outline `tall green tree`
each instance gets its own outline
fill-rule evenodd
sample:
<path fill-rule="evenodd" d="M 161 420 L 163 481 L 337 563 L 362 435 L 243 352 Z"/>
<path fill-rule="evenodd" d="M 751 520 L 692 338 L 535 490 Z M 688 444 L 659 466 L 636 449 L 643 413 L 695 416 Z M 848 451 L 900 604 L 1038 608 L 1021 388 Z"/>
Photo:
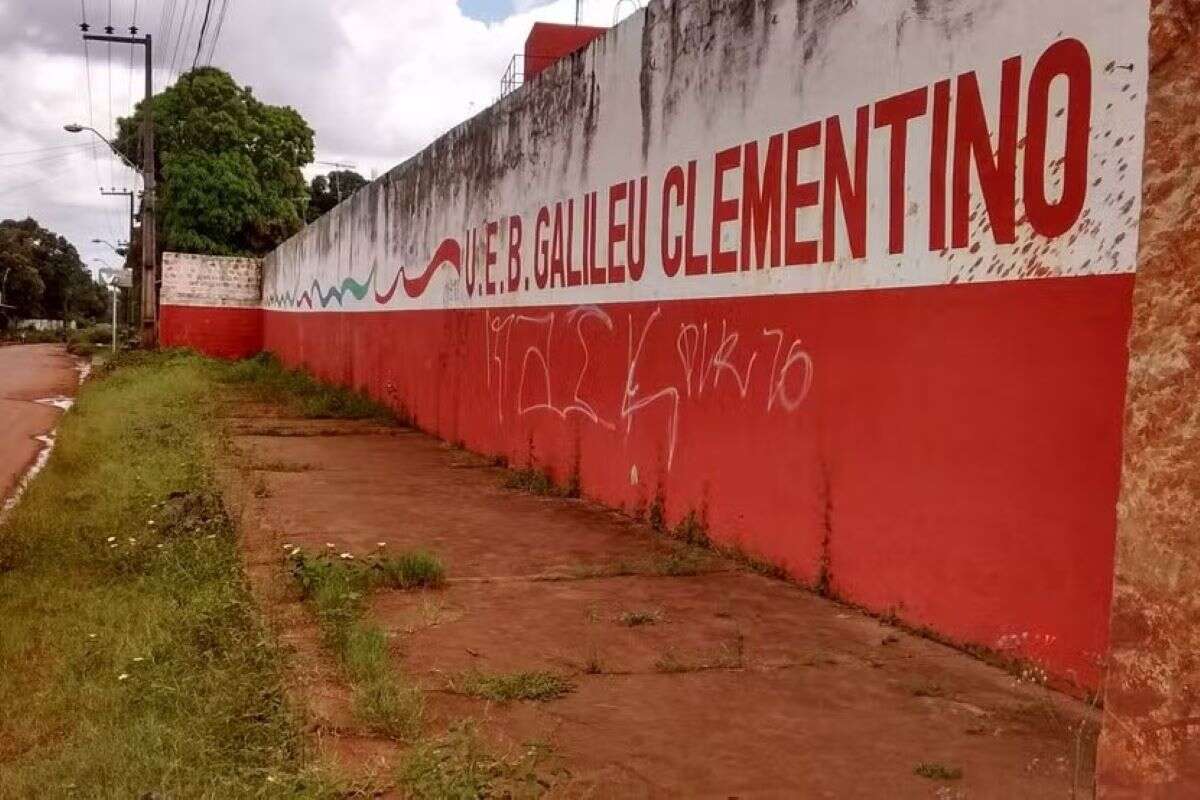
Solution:
<path fill-rule="evenodd" d="M 6 314 L 19 318 L 31 318 L 93 320 L 104 316 L 107 300 L 106 290 L 95 282 L 83 264 L 74 246 L 67 239 L 41 227 L 32 217 L 24 220 L 0 220 L 0 290 L 4 305 L 11 307 Z"/>
<path fill-rule="evenodd" d="M 301 168 L 313 160 L 313 131 L 295 109 L 265 104 L 253 96 L 251 88 L 239 86 L 229 74 L 217 68 L 203 67 L 180 76 L 176 83 L 152 97 L 158 182 L 160 249 L 222 255 L 263 255 L 302 227 L 308 192 Z M 141 125 L 144 101 L 135 110 L 134 116 L 120 119 L 117 146 L 132 162 L 141 164 Z"/>
<path fill-rule="evenodd" d="M 309 200 L 306 212 L 306 218 L 308 222 L 314 221 L 368 183 L 367 179 L 356 172 L 349 170 L 334 170 L 325 175 L 318 175 L 313 178 L 309 188 Z"/>

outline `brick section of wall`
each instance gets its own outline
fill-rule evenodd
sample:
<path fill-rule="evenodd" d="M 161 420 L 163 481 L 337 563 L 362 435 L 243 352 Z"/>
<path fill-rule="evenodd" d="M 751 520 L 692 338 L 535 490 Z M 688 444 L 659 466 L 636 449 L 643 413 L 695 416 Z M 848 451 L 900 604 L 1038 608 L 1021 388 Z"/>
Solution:
<path fill-rule="evenodd" d="M 258 259 L 224 257 L 171 253 L 163 255 L 161 301 L 162 305 L 258 308 L 260 304 L 262 281 L 261 263 Z"/>
<path fill-rule="evenodd" d="M 210 356 L 225 358 L 240 358 L 255 354 L 262 349 L 261 262 L 256 259 L 165 253 L 163 257 L 160 322 L 160 342 L 166 347 L 188 347 Z"/>
<path fill-rule="evenodd" d="M 1156 0 L 1152 10 L 1150 87 L 1139 262 L 1135 289 L 1111 635 L 1112 643 L 1098 771 L 1099 798 L 1200 798 L 1200 524 L 1200 310 L 1200 171 L 1196 167 L 1200 137 L 1200 4 L 1197 0 Z"/>

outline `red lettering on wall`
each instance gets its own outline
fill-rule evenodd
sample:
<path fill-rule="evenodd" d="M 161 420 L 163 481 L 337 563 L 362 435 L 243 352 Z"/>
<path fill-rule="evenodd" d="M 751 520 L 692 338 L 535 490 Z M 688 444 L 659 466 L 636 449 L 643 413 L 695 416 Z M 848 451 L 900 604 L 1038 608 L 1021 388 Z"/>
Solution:
<path fill-rule="evenodd" d="M 567 208 L 566 260 L 567 286 L 579 286 L 583 281 L 583 267 L 576 268 L 573 256 L 574 252 L 574 200 L 569 198 Z"/>
<path fill-rule="evenodd" d="M 944 80 L 934 84 L 933 119 L 931 135 L 929 232 L 929 248 L 935 252 L 946 248 L 946 189 L 949 131 L 950 91 L 950 81 Z"/>
<path fill-rule="evenodd" d="M 602 284 L 607 280 L 604 270 L 598 265 L 596 251 L 598 236 L 598 192 L 590 192 L 585 199 L 585 210 L 590 221 L 585 249 L 585 260 L 587 267 L 585 274 L 585 283 Z"/>
<path fill-rule="evenodd" d="M 644 273 L 646 250 L 646 237 L 648 178 L 644 175 L 638 182 L 630 181 L 627 250 L 627 264 L 630 277 L 633 281 L 639 281 Z"/>
<path fill-rule="evenodd" d="M 970 165 L 974 162 L 994 240 L 999 244 L 1010 244 L 1016 241 L 1015 229 L 1016 152 L 1020 95 L 1021 57 L 1013 57 L 1003 62 L 1000 92 L 998 147 L 993 151 L 990 140 L 990 131 L 982 101 L 977 76 L 973 71 L 958 77 L 954 140 L 952 194 L 952 245 L 958 249 L 970 245 L 971 190 Z"/>
<path fill-rule="evenodd" d="M 816 240 L 798 240 L 796 213 L 803 208 L 816 205 L 819 198 L 819 181 L 800 182 L 798 160 L 800 153 L 821 143 L 821 123 L 815 122 L 790 130 L 787 135 L 786 200 L 784 211 L 784 258 L 787 265 L 815 264 L 818 259 L 818 244 Z"/>
<path fill-rule="evenodd" d="M 768 141 L 766 158 L 760 177 L 759 166 L 758 143 L 754 141 L 745 144 L 744 156 L 741 224 L 741 270 L 751 269 L 752 256 L 756 268 L 763 269 L 769 241 L 770 247 L 770 267 L 780 266 L 782 164 L 783 134 L 775 134 Z"/>
<path fill-rule="evenodd" d="M 536 247 L 534 265 L 535 281 L 538 288 L 542 289 L 546 288 L 549 276 L 549 237 L 544 235 L 545 229 L 550 224 L 549 210 L 544 206 L 538 210 L 535 223 L 535 243 Z"/>
<path fill-rule="evenodd" d="M 627 233 L 626 224 L 619 222 L 618 205 L 625 201 L 628 191 L 628 184 L 621 182 L 610 186 L 609 191 L 608 214 L 608 276 L 609 282 L 616 283 L 624 282 L 625 271 L 624 264 L 617 260 L 617 246 L 625 241 Z"/>
<path fill-rule="evenodd" d="M 693 160 L 688 163 L 687 178 L 685 220 L 685 242 L 686 252 L 684 266 L 685 273 L 689 275 L 705 274 L 708 269 L 708 259 L 707 254 L 694 252 L 696 212 L 697 162 Z"/>
<path fill-rule="evenodd" d="M 672 166 L 666 174 L 663 185 L 661 215 L 661 254 L 664 273 L 669 277 L 673 277 L 678 273 L 682 260 L 682 237 L 678 235 L 672 237 L 670 233 L 671 210 L 682 205 L 685 185 L 684 173 L 679 166 Z"/>
<path fill-rule="evenodd" d="M 905 240 L 905 222 L 907 201 L 906 180 L 908 123 L 926 114 L 928 102 L 928 87 L 923 87 L 879 101 L 875 107 L 875 128 L 890 127 L 889 188 L 889 254 L 903 253 Z"/>
<path fill-rule="evenodd" d="M 736 271 L 738 255 L 737 250 L 723 250 L 721 240 L 722 225 L 728 222 L 735 222 L 738 216 L 739 206 L 737 198 L 725 199 L 723 191 L 725 174 L 729 171 L 738 168 L 741 163 L 741 146 L 736 146 L 718 152 L 714 159 L 714 177 L 712 211 L 711 252 L 711 268 L 713 273 L 727 273 Z"/>
<path fill-rule="evenodd" d="M 854 175 L 850 175 L 848 161 L 839 118 L 835 116 L 826 119 L 826 139 L 824 169 L 825 196 L 822 211 L 822 239 L 823 261 L 830 262 L 835 259 L 835 230 L 836 208 L 840 196 L 851 258 L 861 259 L 866 257 L 867 207 L 867 180 L 870 122 L 869 106 L 862 106 L 856 112 L 855 160 Z"/>
<path fill-rule="evenodd" d="M 561 202 L 554 205 L 554 219 L 552 231 L 550 255 L 550 287 L 565 286 L 564 253 L 562 206 Z"/>
<path fill-rule="evenodd" d="M 1092 108 L 1092 76 L 1090 55 L 1085 45 L 1077 39 L 1066 39 L 1052 44 L 1034 66 L 1029 88 L 1024 178 L 1024 201 L 1028 220 L 1036 232 L 1047 237 L 1056 237 L 1070 229 L 1080 217 L 1086 198 L 1088 181 L 1089 136 Z M 1068 94 L 1062 196 L 1056 204 L 1047 199 L 1047 164 L 1046 159 L 1050 86 L 1057 77 L 1066 78 Z"/>
<path fill-rule="evenodd" d="M 491 268 L 497 264 L 497 252 L 495 248 L 495 238 L 498 232 L 499 225 L 497 221 L 485 222 L 485 276 L 484 285 L 488 296 L 496 293 L 496 286 L 491 279 Z"/>
<path fill-rule="evenodd" d="M 521 274 L 522 221 L 520 215 L 511 215 L 509 219 L 508 252 L 507 291 L 511 292 L 518 291 Z"/>

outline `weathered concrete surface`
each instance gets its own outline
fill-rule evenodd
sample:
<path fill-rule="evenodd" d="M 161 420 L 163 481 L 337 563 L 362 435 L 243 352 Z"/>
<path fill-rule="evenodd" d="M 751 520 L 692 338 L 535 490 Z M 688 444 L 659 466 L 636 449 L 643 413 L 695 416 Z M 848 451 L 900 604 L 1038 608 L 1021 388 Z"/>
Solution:
<path fill-rule="evenodd" d="M 0 346 L 0 506 L 15 487 L 21 476 L 35 459 L 42 445 L 35 437 L 51 431 L 62 413 L 54 406 L 35 402 L 40 399 L 74 395 L 78 385 L 78 375 L 75 362 L 60 344 L 41 344 L 37 345 Z"/>
<path fill-rule="evenodd" d="M 1093 740 L 1099 716 L 1084 704 L 1038 688 L 944 646 L 912 636 L 782 581 L 770 580 L 710 554 L 694 576 L 662 577 L 647 574 L 645 566 L 676 551 L 677 546 L 621 515 L 581 501 L 542 498 L 503 489 L 501 470 L 417 432 L 353 423 L 289 420 L 262 408 L 237 404 L 230 427 L 241 477 L 229 481 L 233 512 L 240 518 L 252 582 L 295 656 L 294 673 L 321 748 L 347 766 L 387 776 L 402 746 L 370 736 L 354 718 L 344 681 L 321 652 L 312 619 L 301 607 L 280 558 L 284 543 L 365 554 L 384 542 L 390 550 L 425 546 L 447 562 L 451 585 L 438 592 L 375 594 L 370 612 L 392 637 L 396 665 L 426 689 L 428 733 L 437 734 L 455 719 L 475 718 L 497 747 L 512 753 L 531 740 L 548 742 L 567 771 L 551 797 L 753 797 L 1026 798 L 1085 796 L 1091 781 Z M 448 678 L 469 668 L 490 672 L 543 669 L 569 675 L 578 688 L 567 697 L 548 703 L 492 704 L 448 692 Z M 922 761 L 963 768 L 962 780 L 938 782 L 913 774 Z M 654 611 L 657 623 L 633 628 L 619 623 L 622 612 Z"/>
<path fill-rule="evenodd" d="M 1139 263 L 1135 288 L 1122 489 L 1118 529 L 1111 655 L 1098 781 L 1102 797 L 1200 797 L 1200 435 L 1200 169 L 1196 169 L 1200 143 L 1200 3 L 1194 0 L 1157 0 L 1152 15 L 1150 94 Z"/>

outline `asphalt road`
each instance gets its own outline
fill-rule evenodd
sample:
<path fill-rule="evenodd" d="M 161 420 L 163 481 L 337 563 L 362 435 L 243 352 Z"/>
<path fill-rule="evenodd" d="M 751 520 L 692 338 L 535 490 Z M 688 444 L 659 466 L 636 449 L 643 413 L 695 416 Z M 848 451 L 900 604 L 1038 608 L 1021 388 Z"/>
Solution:
<path fill-rule="evenodd" d="M 36 401 L 57 396 L 73 396 L 78 386 L 76 360 L 67 354 L 63 346 L 54 344 L 0 346 L 0 503 L 7 498 L 25 471 L 35 459 L 43 444 L 34 437 L 54 429 L 62 413 L 57 407 Z"/>

